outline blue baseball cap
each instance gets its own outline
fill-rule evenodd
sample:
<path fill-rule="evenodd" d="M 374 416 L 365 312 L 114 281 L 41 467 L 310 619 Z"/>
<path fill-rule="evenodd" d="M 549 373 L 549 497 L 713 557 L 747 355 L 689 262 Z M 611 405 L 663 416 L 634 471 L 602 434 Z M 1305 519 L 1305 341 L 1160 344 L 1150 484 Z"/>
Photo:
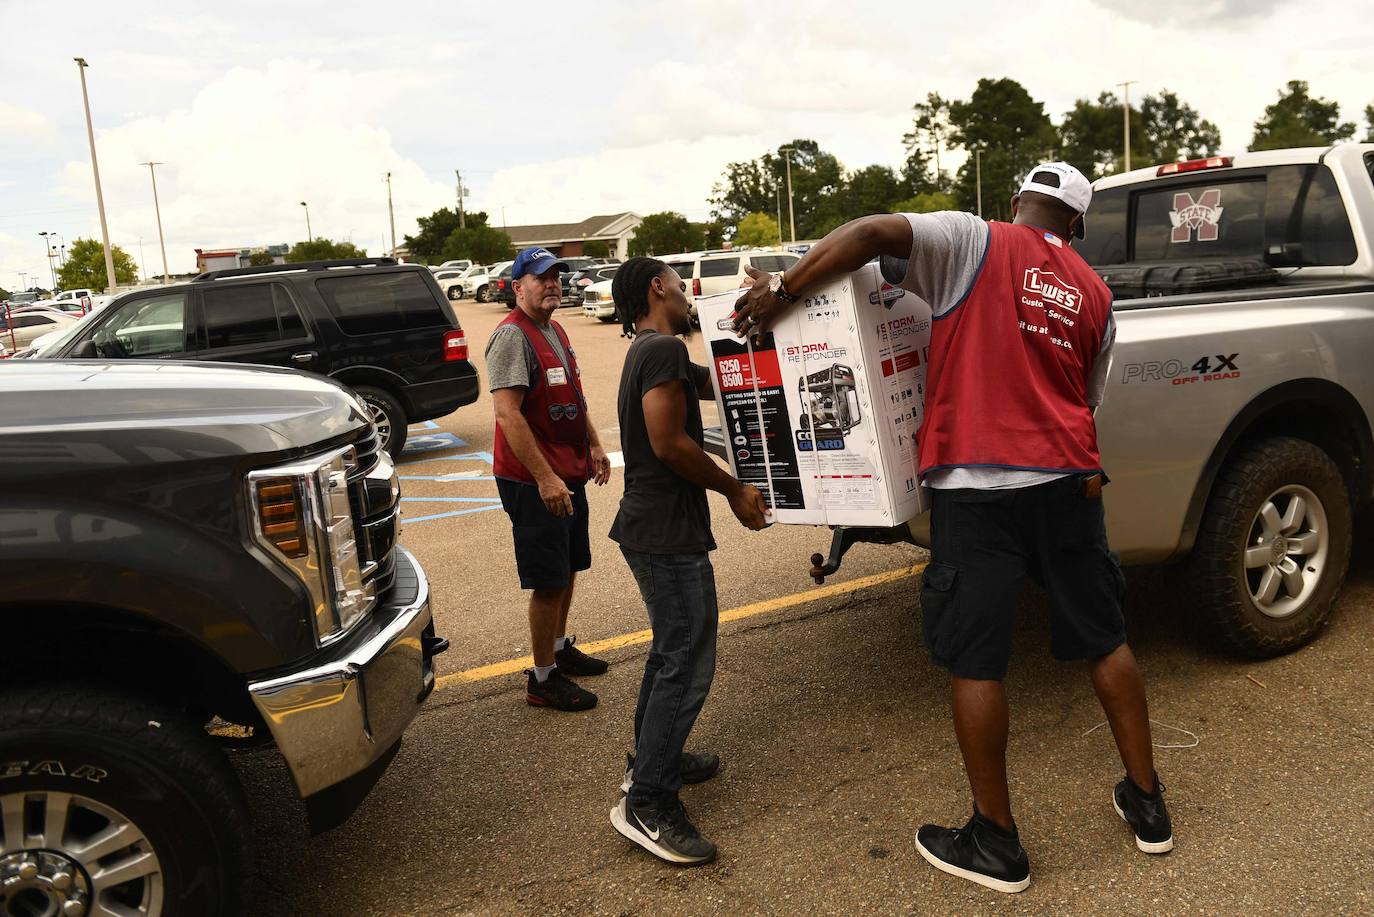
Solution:
<path fill-rule="evenodd" d="M 530 247 L 519 252 L 513 264 L 511 276 L 513 280 L 518 280 L 529 274 L 539 275 L 558 265 L 560 271 L 568 271 L 568 265 L 560 261 L 543 247 Z"/>

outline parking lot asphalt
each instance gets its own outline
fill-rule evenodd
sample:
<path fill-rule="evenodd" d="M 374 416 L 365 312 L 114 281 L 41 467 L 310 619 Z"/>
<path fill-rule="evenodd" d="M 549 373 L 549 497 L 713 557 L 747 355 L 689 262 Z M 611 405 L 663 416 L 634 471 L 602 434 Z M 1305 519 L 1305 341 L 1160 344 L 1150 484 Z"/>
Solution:
<path fill-rule="evenodd" d="M 402 468 L 406 544 L 430 574 L 437 627 L 454 645 L 439 661 L 441 683 L 385 776 L 346 826 L 310 839 L 286 769 L 272 749 L 234 755 L 254 809 L 261 872 L 255 914 L 609 913 L 1212 912 L 1370 912 L 1374 905 L 1368 813 L 1374 809 L 1374 677 L 1366 655 L 1374 640 L 1374 536 L 1362 524 L 1346 590 L 1327 630 L 1306 648 L 1280 659 L 1247 663 L 1213 652 L 1195 637 L 1164 570 L 1132 571 L 1128 612 L 1132 644 L 1147 674 L 1158 745 L 1157 762 L 1173 811 L 1177 848 L 1163 858 L 1139 854 L 1109 800 L 1121 768 L 1083 667 L 1050 659 L 1046 609 L 1033 589 L 1022 603 L 1009 689 L 1013 720 L 1009 764 L 1016 817 L 1032 863 L 1032 886 L 1020 896 L 1004 896 L 938 873 L 914 850 L 913 833 L 924 820 L 963 824 L 970 805 L 948 714 L 946 676 L 930 664 L 919 639 L 918 567 L 925 552 L 906 546 L 859 546 L 819 599 L 805 574 L 809 556 L 829 544 L 825 530 L 784 526 L 749 534 L 714 495 L 715 563 L 723 611 L 717 678 L 690 746 L 718 751 L 725 763 L 717 778 L 683 792 L 693 820 L 722 850 L 715 864 L 686 871 L 659 862 L 621 839 L 608 822 L 632 737 L 631 716 L 647 647 L 632 636 L 648 626 L 633 580 L 607 532 L 623 477 L 591 493 L 593 568 L 579 580 L 570 627 L 583 643 L 609 641 L 610 673 L 581 682 L 601 696 L 594 711 L 563 715 L 525 705 L 519 659 L 529 653 L 524 600 L 515 579 L 509 526 L 490 477 L 491 407 L 483 400 L 413 434 Z M 618 449 L 614 397 L 626 345 L 618 330 L 567 309 L 558 314 L 578 352 L 592 417 L 609 451 Z M 464 301 L 455 304 L 480 371 L 482 345 L 506 309 Z"/>

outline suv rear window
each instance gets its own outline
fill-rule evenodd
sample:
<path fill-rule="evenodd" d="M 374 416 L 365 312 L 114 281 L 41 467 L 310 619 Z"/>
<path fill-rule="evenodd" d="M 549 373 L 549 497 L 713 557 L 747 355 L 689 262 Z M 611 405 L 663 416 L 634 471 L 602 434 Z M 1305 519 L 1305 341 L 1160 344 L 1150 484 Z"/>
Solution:
<path fill-rule="evenodd" d="M 686 261 L 688 262 L 669 262 L 667 266 L 673 269 L 682 279 L 687 280 L 693 279 L 693 275 L 694 262 Z"/>
<path fill-rule="evenodd" d="M 799 260 L 796 256 L 788 255 L 765 255 L 763 256 L 751 256 L 750 261 L 752 266 L 760 270 L 771 272 L 783 271 L 791 267 Z"/>
<path fill-rule="evenodd" d="M 705 278 L 733 276 L 739 272 L 740 258 L 724 258 L 722 259 L 703 259 L 700 263 L 700 277 Z"/>
<path fill-rule="evenodd" d="M 1220 170 L 1191 176 L 1189 181 L 1107 189 L 1095 195 L 1087 217 L 1087 237 L 1073 244 L 1089 264 L 1097 266 L 1143 261 L 1219 258 L 1262 258 L 1273 267 L 1291 267 L 1352 264 L 1357 253 L 1344 205 L 1329 168 L 1312 164 L 1230 172 Z"/>
<path fill-rule="evenodd" d="M 343 332 L 352 335 L 374 334 L 413 328 L 448 326 L 450 322 L 439 302 L 417 272 L 408 270 L 403 272 L 321 278 L 316 285 Z"/>
<path fill-rule="evenodd" d="M 300 316 L 283 286 L 274 284 L 227 285 L 204 290 L 202 299 L 207 349 L 254 345 L 307 337 Z"/>

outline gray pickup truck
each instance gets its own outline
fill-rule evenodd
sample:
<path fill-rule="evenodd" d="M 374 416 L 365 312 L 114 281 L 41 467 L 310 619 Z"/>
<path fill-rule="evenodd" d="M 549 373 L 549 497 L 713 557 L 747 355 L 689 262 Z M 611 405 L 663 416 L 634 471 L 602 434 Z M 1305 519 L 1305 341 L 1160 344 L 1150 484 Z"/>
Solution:
<path fill-rule="evenodd" d="M 1262 658 L 1304 645 L 1322 627 L 1345 578 L 1351 546 L 1352 512 L 1374 495 L 1374 453 L 1370 417 L 1374 409 L 1374 144 L 1343 145 L 1242 154 L 1146 168 L 1097 181 L 1086 238 L 1075 245 L 1114 290 L 1118 331 L 1106 400 L 1096 415 L 1104 466 L 1113 483 L 1105 492 L 1110 541 L 1127 564 L 1167 564 L 1200 623 L 1232 651 Z M 927 515 L 898 530 L 836 530 L 829 557 L 814 556 L 811 574 L 819 580 L 835 571 L 847 547 L 861 541 L 929 543 Z"/>

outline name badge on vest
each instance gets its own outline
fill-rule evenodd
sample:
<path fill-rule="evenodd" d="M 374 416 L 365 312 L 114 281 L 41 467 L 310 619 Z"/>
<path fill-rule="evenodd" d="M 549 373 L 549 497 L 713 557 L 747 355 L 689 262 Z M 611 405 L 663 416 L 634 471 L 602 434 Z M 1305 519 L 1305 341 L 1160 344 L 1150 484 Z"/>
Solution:
<path fill-rule="evenodd" d="M 567 374 L 565 368 L 560 367 L 548 368 L 546 371 L 547 384 L 551 386 L 567 385 Z"/>

